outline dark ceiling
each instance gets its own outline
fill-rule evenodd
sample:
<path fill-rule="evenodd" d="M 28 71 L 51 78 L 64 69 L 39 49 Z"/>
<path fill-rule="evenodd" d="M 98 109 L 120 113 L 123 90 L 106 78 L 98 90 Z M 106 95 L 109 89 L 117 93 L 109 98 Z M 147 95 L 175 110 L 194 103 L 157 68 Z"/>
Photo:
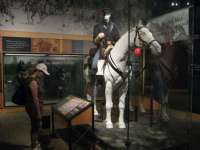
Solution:
<path fill-rule="evenodd" d="M 179 9 L 191 6 L 193 2 L 192 1 L 194 0 L 149 0 L 148 3 L 149 3 L 148 5 L 152 12 L 152 16 L 158 16 L 163 14 L 169 12 Z"/>

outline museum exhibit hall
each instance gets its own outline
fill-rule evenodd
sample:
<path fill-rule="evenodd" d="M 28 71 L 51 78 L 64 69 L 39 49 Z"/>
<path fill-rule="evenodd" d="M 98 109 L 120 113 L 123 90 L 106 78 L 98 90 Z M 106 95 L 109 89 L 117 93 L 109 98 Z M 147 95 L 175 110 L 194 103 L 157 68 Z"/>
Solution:
<path fill-rule="evenodd" d="M 200 39 L 200 0 L 0 0 L 0 150 L 200 150 Z"/>

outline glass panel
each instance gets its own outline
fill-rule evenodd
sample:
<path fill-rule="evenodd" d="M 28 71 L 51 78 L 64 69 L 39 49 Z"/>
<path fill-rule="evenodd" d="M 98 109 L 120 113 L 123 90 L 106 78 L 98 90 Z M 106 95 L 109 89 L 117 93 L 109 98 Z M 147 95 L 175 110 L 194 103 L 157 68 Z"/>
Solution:
<path fill-rule="evenodd" d="M 0 93 L 2 93 L 2 54 L 0 49 Z"/>
<path fill-rule="evenodd" d="M 2 85 L 3 87 L 2 82 L 3 78 L 2 80 L 3 76 L 2 78 L 2 62 L 3 60 L 1 59 L 3 58 L 2 55 L 3 48 L 2 50 L 3 45 L 2 47 L 2 42 L 3 40 L 1 36 L 0 37 L 0 93 L 2 93 Z"/>
<path fill-rule="evenodd" d="M 42 83 L 42 89 L 44 96 L 45 103 L 55 102 L 61 100 L 67 96 L 72 94 L 73 95 L 81 96 L 83 94 L 82 73 L 82 56 L 77 55 L 77 56 L 68 55 L 63 56 L 59 55 L 52 56 L 54 55 L 47 56 L 43 55 L 19 55 L 21 54 L 14 55 L 10 54 L 4 56 L 4 84 L 5 92 L 4 90 L 6 106 L 10 106 L 14 105 L 11 102 L 11 97 L 13 93 L 15 81 L 15 78 L 18 72 L 24 67 L 28 69 L 38 62 L 44 62 L 48 65 L 48 69 L 51 75 L 45 78 Z"/>
<path fill-rule="evenodd" d="M 151 44 L 153 45 L 156 43 L 152 43 L 147 47 L 142 49 L 144 53 L 143 61 L 145 65 L 144 73 L 141 79 L 139 79 L 129 84 L 139 90 L 140 88 L 136 81 L 141 80 L 140 82 L 144 81 L 143 86 L 144 93 L 139 91 L 139 98 L 132 99 L 135 107 L 134 112 L 130 113 L 137 122 L 136 129 L 137 125 L 141 125 L 144 131 L 146 130 L 147 135 L 140 130 L 140 136 L 148 138 L 152 141 L 148 143 L 142 140 L 142 147 L 146 143 L 146 148 L 157 149 L 172 147 L 176 149 L 186 149 L 187 147 L 189 136 L 191 120 L 190 111 L 190 106 L 191 102 L 189 88 L 190 90 L 190 70 L 192 47 L 189 31 L 190 26 L 189 23 L 189 12 L 188 4 L 184 1 L 168 1 L 164 2 L 155 0 L 157 1 L 152 1 L 152 4 L 148 3 L 147 8 L 153 7 L 151 9 L 152 16 L 148 16 L 148 20 L 146 26 L 150 31 L 162 47 L 162 54 L 158 56 L 153 55 L 151 48 Z M 145 108 L 146 112 L 142 111 L 141 105 Z M 156 139 L 160 136 L 163 138 Z M 143 71 L 141 67 L 139 71 Z"/>
<path fill-rule="evenodd" d="M 84 69 L 83 65 L 82 55 L 47 55 L 30 55 L 10 54 L 4 56 L 4 92 L 7 107 L 13 105 L 10 101 L 10 97 L 13 92 L 14 79 L 22 61 L 27 68 L 38 62 L 43 61 L 47 63 L 51 75 L 43 80 L 42 88 L 45 95 L 45 103 L 56 102 L 71 94 L 77 96 L 83 97 L 83 95 L 89 100 L 93 101 L 96 107 L 94 107 L 95 129 L 95 141 L 97 145 L 103 149 L 135 149 L 146 150 L 151 149 L 155 150 L 171 148 L 185 150 L 188 143 L 191 119 L 190 108 L 191 101 L 189 93 L 190 85 L 190 71 L 192 47 L 190 35 L 189 31 L 192 31 L 192 26 L 189 22 L 194 16 L 189 13 L 189 9 L 192 5 L 191 1 L 181 0 L 167 0 L 163 1 L 159 0 L 107 0 L 96 0 L 78 1 L 72 0 L 67 2 L 63 0 L 58 2 L 54 0 L 55 5 L 48 1 L 46 9 L 51 9 L 49 15 L 41 18 L 41 26 L 28 27 L 40 18 L 30 18 L 26 21 L 19 21 L 28 23 L 22 25 L 17 22 L 17 30 L 21 31 L 25 29 L 29 32 L 45 32 L 61 34 L 65 33 L 75 35 L 89 35 L 93 37 L 93 41 L 63 39 L 63 41 L 56 40 L 57 46 L 49 51 L 66 54 L 89 54 L 84 62 Z M 78 134 L 76 129 L 74 135 L 78 137 L 75 141 L 72 149 L 90 149 L 91 142 L 94 142 L 93 136 L 84 136 L 88 134 Z M 103 76 L 97 76 L 100 66 L 104 68 Z M 53 21 L 49 23 L 45 21 L 52 20 L 62 20 L 62 23 L 54 24 L 58 21 Z M 96 60 L 105 58 L 106 63 L 98 63 Z M 41 47 L 37 46 L 34 52 L 41 52 Z M 45 41 L 43 42 L 43 50 L 47 53 Z M 159 45 L 160 43 L 162 53 L 158 54 Z M 7 30 L 6 24 L 4 24 L 0 27 Z M 84 143 L 78 142 L 82 138 Z M 126 94 L 126 86 L 128 86 L 128 91 Z M 32 9 L 32 4 L 27 7 Z M 196 55 L 197 60 L 199 61 L 198 55 Z M 44 17 L 54 17 L 47 19 Z M 45 27 L 47 23 L 49 28 Z"/>

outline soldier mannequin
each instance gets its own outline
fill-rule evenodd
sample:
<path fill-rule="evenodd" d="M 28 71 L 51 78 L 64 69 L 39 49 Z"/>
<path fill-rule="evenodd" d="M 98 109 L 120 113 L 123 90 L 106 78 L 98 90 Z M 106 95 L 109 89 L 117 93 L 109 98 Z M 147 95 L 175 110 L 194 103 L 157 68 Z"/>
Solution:
<path fill-rule="evenodd" d="M 119 32 L 116 26 L 111 20 L 111 13 L 109 9 L 104 9 L 103 12 L 103 21 L 98 24 L 94 26 L 93 36 L 93 40 L 97 48 L 97 51 L 94 58 L 92 68 L 98 67 L 98 70 L 96 75 L 103 75 L 103 70 L 102 70 L 105 60 L 113 46 L 117 41 L 120 37 Z"/>

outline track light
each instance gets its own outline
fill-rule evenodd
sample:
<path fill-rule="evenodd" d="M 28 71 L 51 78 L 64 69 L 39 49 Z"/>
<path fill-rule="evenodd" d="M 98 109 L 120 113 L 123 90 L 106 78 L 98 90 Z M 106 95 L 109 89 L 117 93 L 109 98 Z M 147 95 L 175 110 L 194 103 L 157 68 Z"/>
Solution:
<path fill-rule="evenodd" d="M 171 2 L 171 6 L 174 7 L 175 6 L 175 2 Z"/>
<path fill-rule="evenodd" d="M 171 4 L 172 7 L 176 7 L 179 6 L 179 3 L 175 1 L 172 1 Z"/>

